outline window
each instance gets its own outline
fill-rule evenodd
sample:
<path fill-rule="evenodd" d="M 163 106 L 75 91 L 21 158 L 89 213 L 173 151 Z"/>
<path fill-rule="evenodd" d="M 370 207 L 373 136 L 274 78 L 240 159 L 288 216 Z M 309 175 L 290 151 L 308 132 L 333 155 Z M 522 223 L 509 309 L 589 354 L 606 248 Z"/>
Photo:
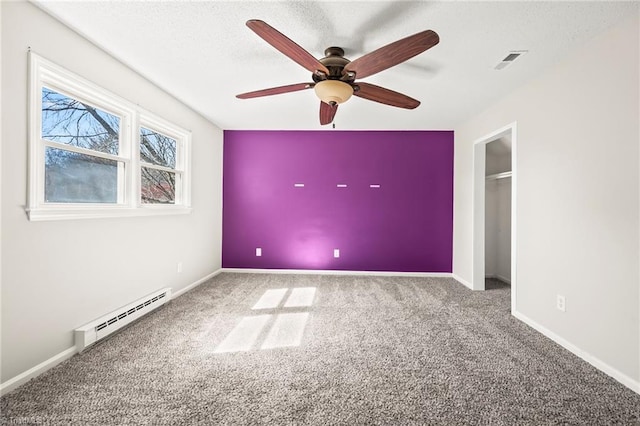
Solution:
<path fill-rule="evenodd" d="M 175 204 L 176 198 L 180 200 L 180 194 L 175 193 L 183 186 L 179 183 L 183 181 L 182 172 L 176 168 L 177 155 L 181 151 L 177 149 L 179 144 L 177 140 L 167 135 L 141 125 L 140 130 L 140 146 L 141 202 L 145 204 Z"/>
<path fill-rule="evenodd" d="M 190 133 L 112 94 L 58 66 L 30 52 L 30 153 L 30 174 L 28 212 L 30 220 L 39 220 L 190 213 Z"/>
<path fill-rule="evenodd" d="M 120 128 L 121 118 L 80 100 L 61 94 L 43 85 L 41 92 L 41 142 L 44 148 L 44 203 L 109 203 L 114 204 L 121 200 L 123 191 L 118 185 L 124 180 L 119 177 L 125 169 L 124 158 L 120 156 Z"/>

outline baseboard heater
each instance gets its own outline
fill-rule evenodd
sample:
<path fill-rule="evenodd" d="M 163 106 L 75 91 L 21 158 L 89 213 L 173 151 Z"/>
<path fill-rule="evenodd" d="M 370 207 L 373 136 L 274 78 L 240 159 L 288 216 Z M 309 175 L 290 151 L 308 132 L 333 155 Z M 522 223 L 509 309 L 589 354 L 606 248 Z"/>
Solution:
<path fill-rule="evenodd" d="M 168 302 L 171 298 L 171 288 L 164 288 L 118 309 L 95 320 L 79 328 L 75 329 L 75 344 L 79 353 L 92 344 L 105 337 Z"/>

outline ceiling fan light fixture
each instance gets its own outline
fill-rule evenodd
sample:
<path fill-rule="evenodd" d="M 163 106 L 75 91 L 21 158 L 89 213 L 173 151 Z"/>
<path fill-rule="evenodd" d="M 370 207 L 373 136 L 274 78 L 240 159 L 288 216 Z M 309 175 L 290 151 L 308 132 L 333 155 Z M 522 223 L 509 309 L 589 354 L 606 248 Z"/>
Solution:
<path fill-rule="evenodd" d="M 342 81 L 336 80 L 324 80 L 315 84 L 314 89 L 317 96 L 320 100 L 328 104 L 340 104 L 346 102 L 353 94 L 353 89 L 351 85 Z"/>

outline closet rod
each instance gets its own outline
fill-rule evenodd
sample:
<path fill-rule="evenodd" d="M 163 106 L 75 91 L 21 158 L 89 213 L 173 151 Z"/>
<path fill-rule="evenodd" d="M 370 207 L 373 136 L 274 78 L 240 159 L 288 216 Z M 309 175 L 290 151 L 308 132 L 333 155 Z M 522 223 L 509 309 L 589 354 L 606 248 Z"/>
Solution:
<path fill-rule="evenodd" d="M 500 179 L 507 178 L 512 176 L 512 171 L 508 171 L 504 172 L 491 175 L 486 176 L 486 180 L 495 180 Z"/>

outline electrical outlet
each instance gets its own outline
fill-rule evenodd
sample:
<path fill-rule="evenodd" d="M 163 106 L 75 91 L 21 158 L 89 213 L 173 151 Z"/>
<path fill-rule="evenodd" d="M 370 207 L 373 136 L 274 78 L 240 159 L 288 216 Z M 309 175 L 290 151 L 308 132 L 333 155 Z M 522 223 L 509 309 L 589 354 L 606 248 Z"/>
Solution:
<path fill-rule="evenodd" d="M 257 249 L 256 247 L 255 254 L 257 257 L 261 257 L 262 255 L 262 250 L 259 246 Z"/>
<path fill-rule="evenodd" d="M 177 265 L 177 269 L 176 267 L 177 273 L 181 273 L 183 269 L 183 265 L 182 262 L 178 262 Z"/>
<path fill-rule="evenodd" d="M 340 256 L 340 250 L 338 249 L 334 249 L 334 258 L 339 258 Z"/>
<path fill-rule="evenodd" d="M 566 310 L 566 301 L 564 296 L 562 295 L 557 295 L 557 309 L 563 312 L 567 311 Z"/>

